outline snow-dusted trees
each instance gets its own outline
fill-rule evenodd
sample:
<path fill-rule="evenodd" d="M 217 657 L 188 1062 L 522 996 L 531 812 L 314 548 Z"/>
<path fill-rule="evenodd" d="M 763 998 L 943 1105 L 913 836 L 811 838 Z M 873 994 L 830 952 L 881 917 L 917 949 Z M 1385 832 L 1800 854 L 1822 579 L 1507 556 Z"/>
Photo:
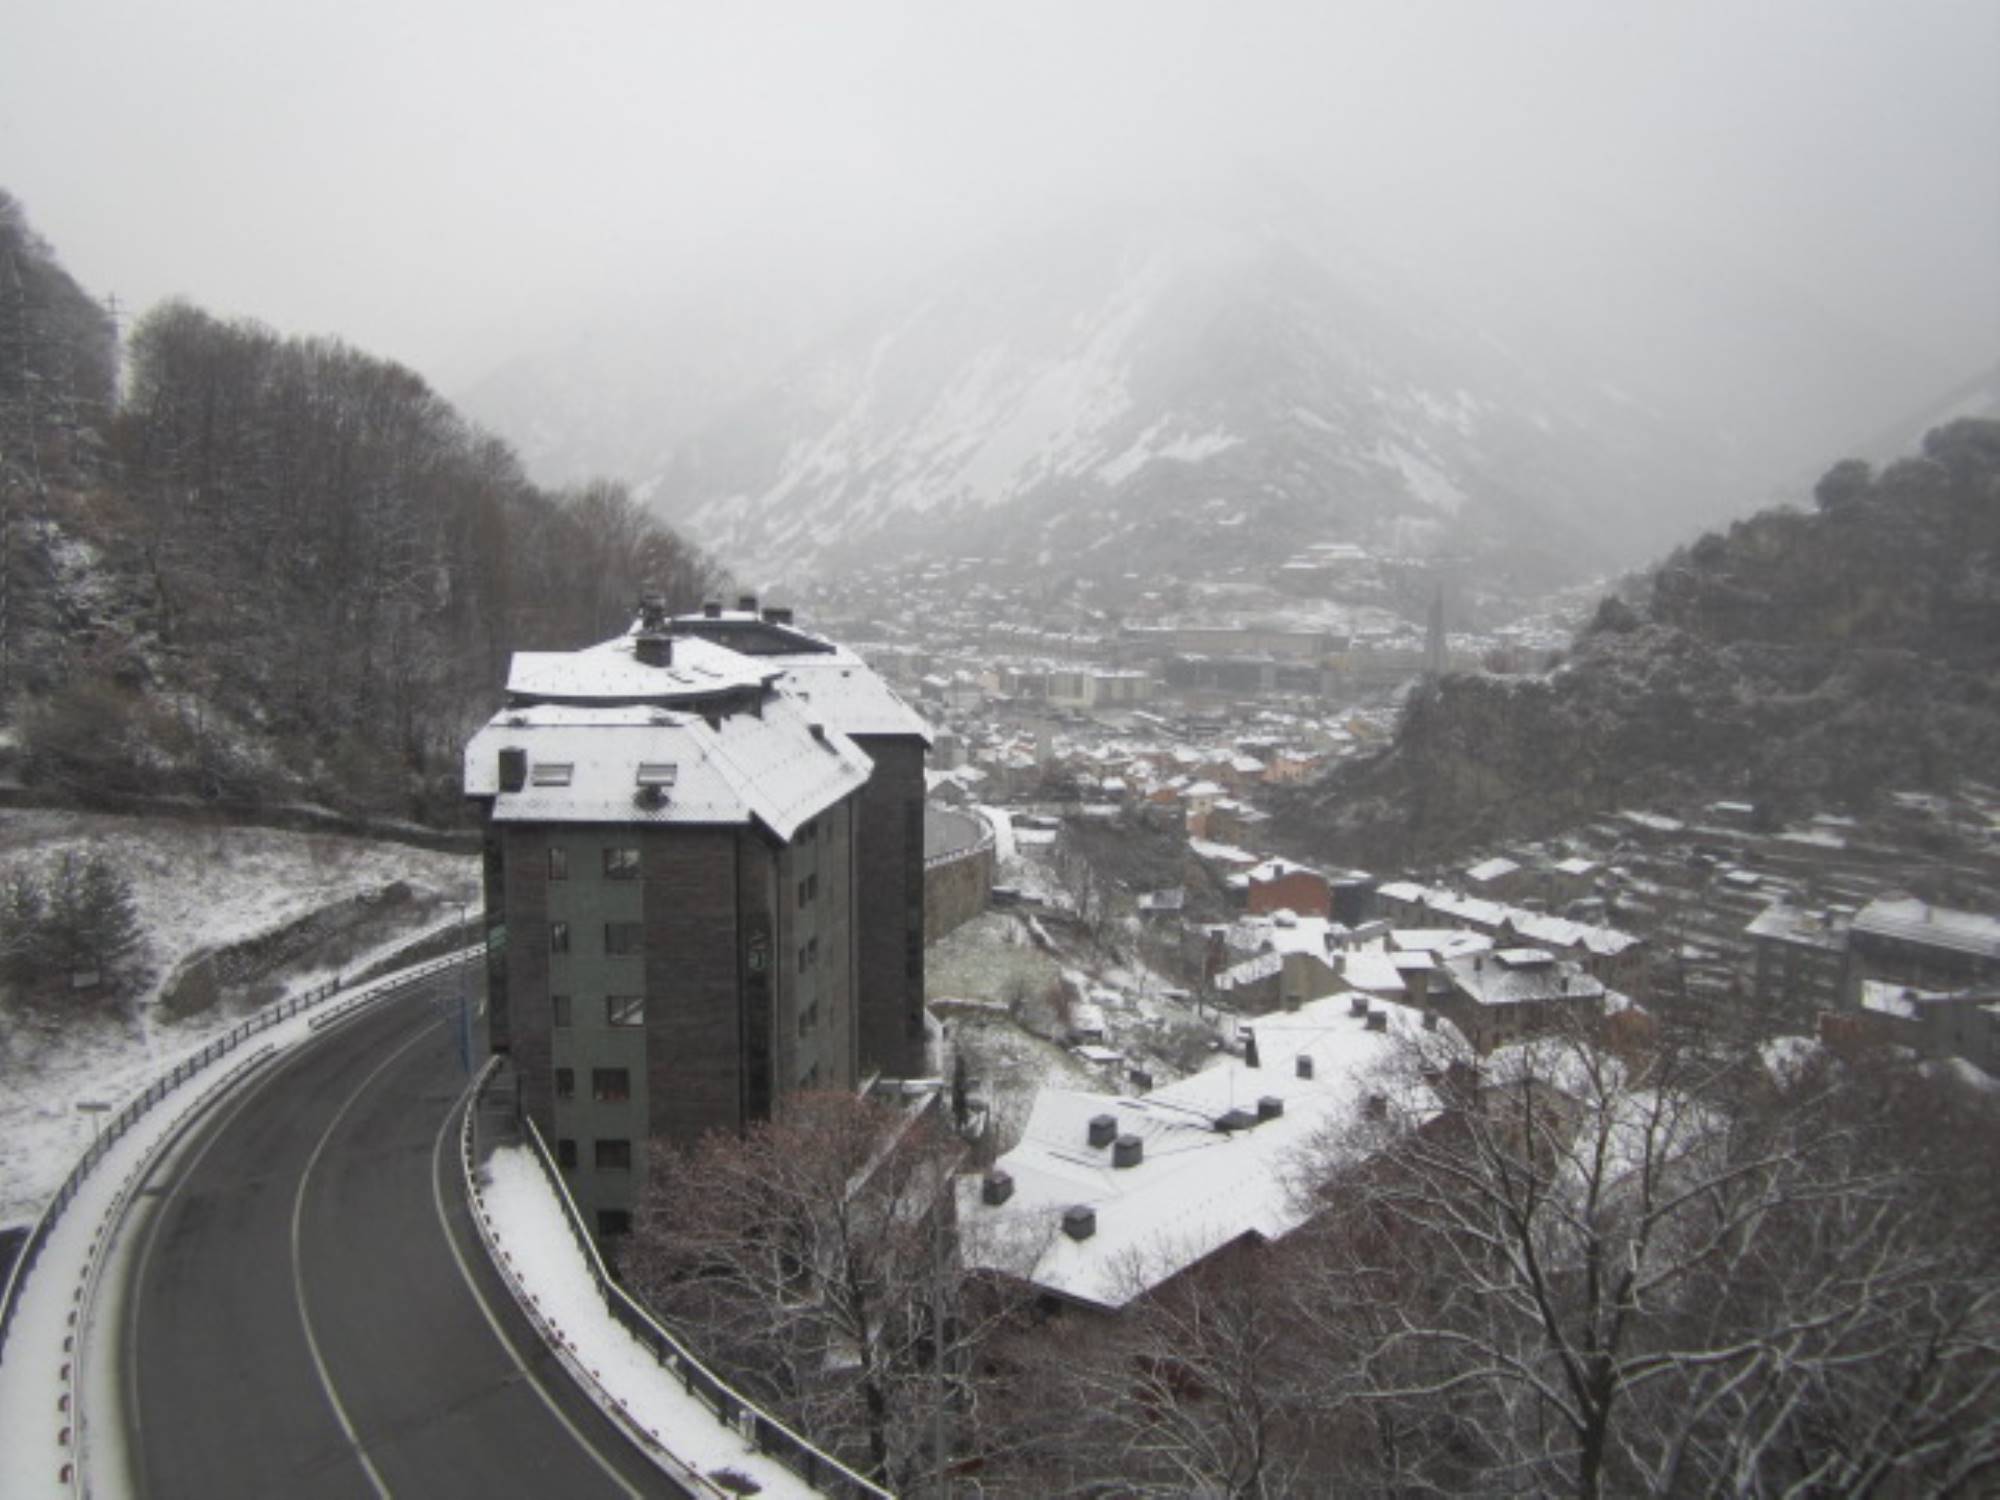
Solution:
<path fill-rule="evenodd" d="M 991 1363 L 1001 1378 L 986 1394 L 987 1493 L 1050 1495 L 1967 1495 L 1989 1492 L 2000 1467 L 2000 1125 L 1988 1101 L 1964 1099 L 1912 1066 L 1811 1056 L 1723 1058 L 1666 1045 L 1610 1051 L 1572 1035 L 1474 1060 L 1451 1049 L 1412 1049 L 1370 1086 L 1374 1100 L 1329 1132 L 1299 1169 L 1317 1217 L 1276 1245 L 1238 1247 L 1155 1290 L 1114 1319 L 1079 1313 L 1020 1332 Z"/>
<path fill-rule="evenodd" d="M 1722 1060 L 1670 1045 L 1613 1056 L 1581 1037 L 1554 1037 L 1503 1053 L 1478 1073 L 1421 1057 L 1383 1089 L 1405 1112 L 1318 1189 L 1328 1211 L 1313 1235 L 1296 1316 L 1326 1352 L 1327 1395 L 1358 1437 L 1342 1459 L 1354 1485 L 1543 1494 L 1961 1493 L 2000 1464 L 2000 1286 L 1993 1185 L 1985 1177 L 2000 1135 L 1990 1114 L 1923 1108 L 1904 1091 L 1932 1087 L 1822 1063 L 1772 1074 L 1758 1058 Z"/>
<path fill-rule="evenodd" d="M 186 734 L 147 721 L 138 736 L 160 752 L 138 777 L 218 796 L 255 791 L 218 766 L 217 733 L 275 738 L 280 754 L 265 759 L 264 781 L 310 784 L 315 796 L 418 815 L 431 797 L 455 804 L 452 780 L 466 719 L 490 706 L 509 649 L 579 645 L 622 627 L 641 593 L 659 590 L 675 608 L 692 607 L 719 582 L 710 564 L 613 485 L 595 485 L 573 496 L 550 496 L 528 484 L 505 446 L 471 428 L 413 372 L 330 340 L 283 338 L 253 323 L 224 321 L 177 301 L 142 318 L 131 339 L 129 393 L 114 433 L 131 515 L 109 546 L 148 586 L 139 628 L 155 636 L 179 686 L 196 687 L 201 702 L 171 705 Z M 126 671 L 115 695 L 91 715 L 97 744 L 119 744 L 159 666 L 160 657 Z M 76 763 L 77 735 L 30 737 L 36 770 L 100 781 L 108 768 Z"/>
<path fill-rule="evenodd" d="M 40 868 L 17 867 L 0 895 L 0 957 L 8 984 L 31 999 L 47 999 L 76 991 L 115 996 L 122 989 L 143 939 L 129 878 L 104 850 L 67 850 Z"/>
<path fill-rule="evenodd" d="M 742 1390 L 818 1443 L 901 1491 L 929 1476 L 974 1416 L 967 1374 L 995 1311 L 967 1294 L 952 1241 L 952 1177 L 963 1147 L 936 1122 L 845 1094 L 805 1094 L 788 1099 L 778 1116 L 737 1137 L 715 1134 L 685 1152 L 656 1146 L 648 1190 L 623 1261 L 627 1283 Z"/>

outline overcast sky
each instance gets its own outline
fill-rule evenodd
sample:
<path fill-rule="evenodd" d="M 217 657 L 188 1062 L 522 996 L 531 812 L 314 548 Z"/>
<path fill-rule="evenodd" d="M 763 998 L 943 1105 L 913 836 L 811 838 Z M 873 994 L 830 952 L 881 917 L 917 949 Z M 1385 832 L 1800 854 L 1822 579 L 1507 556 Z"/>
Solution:
<path fill-rule="evenodd" d="M 1531 232 L 1552 203 L 1591 200 L 1678 229 L 1780 276 L 1811 297 L 1914 342 L 1965 372 L 2000 357 L 2000 0 L 1472 0 L 1468 3 L 945 3 L 671 4 L 664 0 L 173 0 L 0 0 L 0 185 L 14 192 L 85 285 L 137 309 L 173 293 L 298 332 L 329 332 L 415 365 L 448 387 L 576 317 L 669 287 L 798 275 L 836 281 L 1125 182 L 1198 184 L 1254 161 L 1358 206 L 1394 201 L 1515 216 Z"/>

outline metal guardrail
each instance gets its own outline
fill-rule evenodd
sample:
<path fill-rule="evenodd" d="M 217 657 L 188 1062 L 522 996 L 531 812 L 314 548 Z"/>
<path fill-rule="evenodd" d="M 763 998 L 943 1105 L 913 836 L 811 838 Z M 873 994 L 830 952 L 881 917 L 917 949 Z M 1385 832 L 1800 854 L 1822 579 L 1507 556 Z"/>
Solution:
<path fill-rule="evenodd" d="M 138 1162 L 132 1165 L 100 1219 L 89 1247 L 68 1316 L 70 1331 L 65 1337 L 65 1353 L 70 1357 L 61 1367 L 59 1401 L 71 1419 L 66 1447 L 71 1456 L 62 1466 L 59 1476 L 76 1496 L 87 1492 L 85 1451 L 88 1435 L 85 1406 L 81 1394 L 85 1387 L 84 1368 L 89 1342 L 82 1324 L 93 1302 L 115 1233 L 129 1207 L 134 1189 L 166 1148 L 197 1115 L 201 1107 L 198 1101 L 194 1109 Z M 276 1053 L 275 1045 L 268 1044 L 253 1051 L 206 1084 L 202 1097 L 219 1097 Z"/>
<path fill-rule="evenodd" d="M 860 1475 L 746 1399 L 707 1367 L 614 1280 L 533 1120 L 522 1120 L 535 1157 L 561 1204 L 572 1235 L 583 1252 L 595 1286 L 609 1314 L 652 1354 L 659 1365 L 680 1379 L 685 1390 L 702 1401 L 719 1420 L 738 1431 L 762 1453 L 773 1456 L 819 1492 L 849 1500 L 896 1500 L 892 1492 Z M 483 1076 L 467 1109 L 462 1145 L 471 1172 L 471 1116 L 492 1073 Z"/>
<path fill-rule="evenodd" d="M 106 1154 L 152 1108 L 190 1078 L 257 1035 L 342 993 L 339 975 L 324 984 L 263 1009 L 210 1042 L 155 1079 L 103 1125 L 46 1205 L 11 1267 L 4 1290 L 0 1292 L 0 1355 L 4 1355 L 6 1341 L 26 1281 L 63 1213 Z M 473 948 L 380 979 L 356 994 L 356 1001 L 384 999 L 480 953 L 479 949 Z"/>

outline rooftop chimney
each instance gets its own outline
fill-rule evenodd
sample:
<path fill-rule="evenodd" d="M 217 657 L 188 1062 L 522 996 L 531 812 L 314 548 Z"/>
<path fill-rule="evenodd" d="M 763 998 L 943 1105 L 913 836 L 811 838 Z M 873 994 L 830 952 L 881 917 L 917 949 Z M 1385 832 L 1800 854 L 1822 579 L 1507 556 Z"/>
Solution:
<path fill-rule="evenodd" d="M 1267 1095 L 1259 1098 L 1257 1105 L 1258 1118 L 1260 1122 L 1271 1120 L 1282 1116 L 1285 1108 L 1283 1099 L 1273 1095 Z"/>
<path fill-rule="evenodd" d="M 719 619 L 722 613 L 722 605 L 718 602 L 711 601 L 703 603 L 703 617 L 710 619 Z"/>
<path fill-rule="evenodd" d="M 1373 1031 L 1387 1031 L 1387 1014 L 1385 1010 L 1370 1010 L 1367 1016 L 1366 1029 Z"/>
<path fill-rule="evenodd" d="M 1079 1204 L 1064 1211 L 1062 1222 L 1063 1232 L 1072 1239 L 1080 1242 L 1092 1238 L 1096 1229 L 1096 1217 L 1094 1208 Z"/>
<path fill-rule="evenodd" d="M 1250 1129 L 1258 1123 L 1258 1117 L 1247 1110 L 1237 1108 L 1227 1111 L 1217 1122 L 1217 1129 L 1225 1133 L 1232 1133 Z"/>
<path fill-rule="evenodd" d="M 648 628 L 638 635 L 635 641 L 635 657 L 641 664 L 655 668 L 666 668 L 672 666 L 673 654 L 672 637 L 663 630 Z"/>
<path fill-rule="evenodd" d="M 1118 1135 L 1117 1122 L 1111 1114 L 1101 1114 L 1091 1118 L 1088 1124 L 1088 1144 L 1094 1148 L 1101 1148 L 1112 1144 Z"/>
<path fill-rule="evenodd" d="M 498 756 L 499 779 L 501 792 L 519 792 L 525 787 L 527 775 L 527 750 L 519 747 L 507 747 L 500 750 Z"/>
<path fill-rule="evenodd" d="M 758 611 L 758 601 L 756 596 L 751 594 L 746 594 L 738 596 L 737 607 L 739 612 L 755 615 Z"/>
<path fill-rule="evenodd" d="M 1350 1015 L 1354 1017 L 1361 1017 L 1366 1015 L 1368 1010 L 1368 998 L 1363 992 L 1357 991 L 1350 996 Z"/>
<path fill-rule="evenodd" d="M 1140 1165 L 1143 1159 L 1143 1139 L 1137 1135 L 1125 1134 L 1117 1137 L 1113 1144 L 1113 1167 L 1119 1169 L 1131 1168 Z"/>
<path fill-rule="evenodd" d="M 1301 1079 L 1311 1080 L 1314 1076 L 1314 1059 L 1309 1054 L 1298 1054 L 1296 1058 L 1296 1076 Z"/>
<path fill-rule="evenodd" d="M 788 626 L 793 623 L 794 615 L 793 609 L 789 607 L 766 606 L 762 612 L 764 620 L 768 623 L 778 625 Z"/>
<path fill-rule="evenodd" d="M 1014 1180 L 1009 1172 L 996 1168 L 986 1172 L 982 1185 L 982 1201 L 989 1206 L 998 1206 L 1009 1200 L 1014 1193 Z"/>

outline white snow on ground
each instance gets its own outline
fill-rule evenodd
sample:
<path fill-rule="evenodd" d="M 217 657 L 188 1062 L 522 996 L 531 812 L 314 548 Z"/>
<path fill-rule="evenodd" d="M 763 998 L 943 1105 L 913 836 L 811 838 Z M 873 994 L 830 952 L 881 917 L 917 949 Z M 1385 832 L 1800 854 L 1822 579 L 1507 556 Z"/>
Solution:
<path fill-rule="evenodd" d="M 116 1108 L 157 1072 L 243 1019 L 239 1012 L 221 1009 L 175 1022 L 154 1021 L 149 1006 L 193 956 L 273 930 L 327 905 L 379 890 L 398 880 L 446 901 L 477 900 L 477 862 L 475 858 L 347 837 L 32 809 L 0 815 L 0 877 L 71 851 L 103 850 L 130 879 L 148 946 L 149 983 L 116 1014 L 57 1026 L 44 1018 L 63 1002 L 43 1005 L 44 1019 L 0 1008 L 0 1225 L 30 1222 L 91 1139 L 91 1119 L 74 1108 L 78 1101 L 105 1102 Z M 331 974 L 303 969 L 286 974 L 294 989 L 309 988 Z"/>
<path fill-rule="evenodd" d="M 64 1350 L 73 1293 L 90 1274 L 99 1231 L 115 1214 L 139 1171 L 225 1077 L 268 1048 L 283 1052 L 312 1036 L 311 1024 L 330 1009 L 391 983 L 393 976 L 285 1020 L 215 1061 L 158 1102 L 105 1155 L 66 1208 L 22 1288 L 14 1321 L 0 1355 L 0 1495 L 10 1500 L 71 1495 L 61 1471 L 77 1451 L 62 1435 L 72 1425 L 75 1394 L 65 1372 L 88 1394 L 85 1410 L 101 1414 L 80 1433 L 89 1490 L 102 1494 L 119 1494 L 127 1467 L 115 1404 L 119 1387 L 115 1319 L 92 1320 L 87 1308 L 77 1354 Z M 115 1283 L 126 1241 L 114 1236 L 100 1274 Z M 58 1161 L 57 1181 L 74 1162 Z M 68 1395 L 70 1412 L 58 1405 Z"/>
<path fill-rule="evenodd" d="M 580 1366 L 677 1460 L 708 1476 L 727 1469 L 756 1481 L 760 1495 L 809 1497 L 817 1493 L 776 1459 L 758 1452 L 742 1435 L 719 1420 L 698 1397 L 690 1393 L 606 1310 L 591 1278 L 589 1266 L 549 1181 L 526 1147 L 497 1149 L 484 1166 L 482 1195 L 498 1243 L 506 1250 L 513 1274 L 537 1305 L 533 1314 L 560 1332 Z"/>

